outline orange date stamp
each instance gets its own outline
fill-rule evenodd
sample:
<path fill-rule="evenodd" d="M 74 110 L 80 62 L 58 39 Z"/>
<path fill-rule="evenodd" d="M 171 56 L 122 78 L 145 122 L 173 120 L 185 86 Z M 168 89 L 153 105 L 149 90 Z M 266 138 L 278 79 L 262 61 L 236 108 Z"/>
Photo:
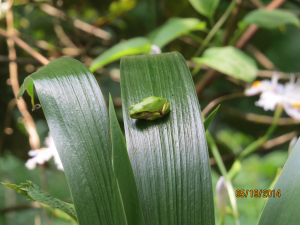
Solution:
<path fill-rule="evenodd" d="M 246 197 L 254 198 L 269 198 L 273 197 L 273 198 L 277 197 L 281 197 L 281 194 L 280 189 L 276 190 L 264 189 L 249 189 L 243 190 L 245 189 L 237 189 L 236 192 L 236 197 L 239 198 L 248 198 Z"/>

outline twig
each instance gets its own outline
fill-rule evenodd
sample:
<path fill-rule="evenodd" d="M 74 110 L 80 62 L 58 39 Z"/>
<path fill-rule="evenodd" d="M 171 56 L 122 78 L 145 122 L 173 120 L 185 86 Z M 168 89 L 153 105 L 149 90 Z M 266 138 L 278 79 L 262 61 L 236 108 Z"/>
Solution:
<path fill-rule="evenodd" d="M 276 70 L 277 75 L 278 73 L 279 79 L 290 79 L 291 77 L 291 75 L 293 75 L 300 78 L 300 73 L 285 73 L 277 71 Z M 262 77 L 272 78 L 272 77 L 274 73 L 274 71 L 262 70 L 258 70 L 257 75 L 257 76 Z"/>
<path fill-rule="evenodd" d="M 250 39 L 257 31 L 258 30 L 258 26 L 254 25 L 250 25 L 248 29 L 246 31 L 237 42 L 235 46 L 238 48 L 242 49 L 245 45 Z M 286 0 L 274 0 L 264 9 L 271 10 L 275 9 L 281 6 Z"/>
<path fill-rule="evenodd" d="M 224 38 L 223 45 L 224 46 L 226 46 L 229 42 L 230 37 L 232 34 L 237 22 L 240 9 L 242 5 L 242 0 L 237 0 L 236 5 L 232 12 L 232 15 L 228 23 L 228 24 Z"/>
<path fill-rule="evenodd" d="M 0 28 L 0 35 L 5 37 L 11 40 L 21 47 L 24 50 L 35 58 L 44 65 L 48 64 L 50 61 L 42 55 L 36 51 L 34 50 L 26 43 L 18 37 L 14 35 L 14 32 L 7 32 L 4 30 Z M 12 60 L 16 60 L 16 58 L 12 58 L 14 59 L 9 59 Z"/>
<path fill-rule="evenodd" d="M 55 17 L 54 16 L 52 20 L 53 22 L 54 30 L 57 36 L 63 45 L 70 48 L 77 48 L 77 47 L 65 33 L 62 27 L 59 23 L 59 19 Z"/>
<path fill-rule="evenodd" d="M 16 99 L 14 99 L 16 98 L 12 99 L 9 103 L 7 107 L 6 114 L 4 122 L 4 128 L 0 134 L 1 134 L 0 139 L 0 153 L 1 155 L 3 145 L 4 143 L 7 132 L 6 129 L 10 127 L 12 112 L 12 110 L 16 104 Z"/>
<path fill-rule="evenodd" d="M 38 203 L 37 202 L 33 202 L 29 204 L 18 205 L 10 207 L 0 209 L 0 214 L 4 214 L 9 212 L 13 212 L 23 210 L 35 208 L 40 208 Z"/>
<path fill-rule="evenodd" d="M 213 108 L 217 105 L 226 100 L 232 99 L 235 98 L 243 97 L 246 95 L 243 93 L 233 93 L 233 94 L 222 96 L 210 102 L 202 112 L 202 115 L 204 118 L 206 114 Z"/>
<path fill-rule="evenodd" d="M 266 124 L 271 125 L 274 119 L 274 118 L 269 116 L 259 115 L 252 113 L 244 113 L 235 109 L 235 108 L 223 105 L 222 106 L 222 110 L 236 117 L 252 122 L 257 123 Z M 300 124 L 300 123 L 299 119 L 298 121 L 291 118 L 280 118 L 278 121 L 278 125 L 280 126 L 284 126 L 295 125 Z"/>
<path fill-rule="evenodd" d="M 247 44 L 246 46 L 246 50 L 252 54 L 256 59 L 259 63 L 267 69 L 270 70 L 274 70 L 275 68 L 274 64 L 260 51 L 254 46 L 250 44 Z"/>
<path fill-rule="evenodd" d="M 294 131 L 289 133 L 288 133 L 273 139 L 268 141 L 264 143 L 262 147 L 266 150 L 274 147 L 285 143 L 286 142 L 291 140 L 295 137 L 298 136 L 298 132 Z"/>
<path fill-rule="evenodd" d="M 195 86 L 198 97 L 201 95 L 205 87 L 207 87 L 211 81 L 218 77 L 220 74 L 218 71 L 211 69 L 209 70 L 208 70 L 204 76 Z M 239 40 L 237 42 L 236 47 L 242 49 L 244 46 L 253 35 L 254 35 L 258 28 L 254 25 L 250 25 L 249 27 Z M 270 10 L 273 9 L 280 7 L 285 1 L 286 0 L 273 0 L 266 8 Z"/>
<path fill-rule="evenodd" d="M 222 16 L 209 33 L 204 40 L 200 47 L 196 52 L 194 56 L 195 57 L 199 56 L 216 33 L 224 23 L 234 8 L 236 3 L 236 0 L 232 0 L 229 6 L 226 10 L 224 14 Z"/>
<path fill-rule="evenodd" d="M 7 57 L 9 56 L 0 55 L 0 62 L 15 62 L 19 64 L 40 64 L 40 62 L 35 59 L 29 58 L 25 58 L 19 57 L 12 61 Z"/>
<path fill-rule="evenodd" d="M 252 4 L 258 8 L 261 8 L 265 6 L 258 0 L 250 0 Z"/>
<path fill-rule="evenodd" d="M 18 107 L 21 113 L 25 120 L 25 126 L 27 131 L 29 135 L 29 141 L 32 149 L 38 149 L 40 146 L 40 142 L 35 125 L 33 119 L 27 110 L 27 107 L 25 101 L 21 98 L 16 100 L 17 104 Z M 9 50 L 9 59 L 13 61 L 14 60 L 16 60 L 16 51 L 14 47 L 14 39 L 9 37 L 13 36 L 14 32 L 13 21 L 13 14 L 11 10 L 12 9 L 9 9 L 6 14 L 7 26 L 7 31 L 9 35 L 8 40 L 7 38 L 7 43 Z M 18 71 L 17 64 L 16 62 L 10 62 L 9 64 L 10 78 L 13 91 L 16 99 L 19 92 Z M 11 0 L 10 3 L 12 5 L 13 0 Z"/>
<path fill-rule="evenodd" d="M 78 19 L 73 19 L 73 25 L 77 28 L 82 30 L 88 33 L 103 39 L 105 40 L 109 40 L 111 37 L 110 33 L 107 32 L 101 29 L 91 25 Z M 52 6 L 47 4 L 41 4 L 41 7 L 40 5 L 41 10 L 52 16 L 58 17 L 59 18 L 63 20 L 67 20 L 68 18 L 63 11 L 59 10 Z"/>
<path fill-rule="evenodd" d="M 239 161 L 242 159 L 246 156 L 250 154 L 255 151 L 267 141 L 270 136 L 275 130 L 277 128 L 278 122 L 283 110 L 283 106 L 281 105 L 277 105 L 274 113 L 274 117 L 273 121 L 271 125 L 268 129 L 266 133 L 260 138 L 253 142 L 244 149 L 237 158 L 236 162 L 237 161 Z"/>

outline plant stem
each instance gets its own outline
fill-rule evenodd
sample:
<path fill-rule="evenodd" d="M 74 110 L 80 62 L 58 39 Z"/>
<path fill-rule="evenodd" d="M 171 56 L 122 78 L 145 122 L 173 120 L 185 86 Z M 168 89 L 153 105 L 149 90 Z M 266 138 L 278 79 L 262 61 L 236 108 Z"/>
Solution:
<path fill-rule="evenodd" d="M 221 172 L 221 174 L 225 177 L 227 189 L 231 204 L 232 207 L 235 220 L 235 224 L 238 225 L 240 224 L 238 217 L 239 217 L 237 206 L 236 202 L 235 195 L 232 184 L 228 176 L 228 174 L 224 164 L 222 160 L 221 156 L 217 147 L 214 140 L 209 131 L 206 131 L 206 136 L 207 142 L 209 146 L 214 158 L 216 161 L 218 167 Z"/>
<path fill-rule="evenodd" d="M 263 137 L 252 143 L 238 156 L 237 160 L 239 160 L 239 161 L 246 156 L 253 152 L 258 148 L 264 143 L 267 141 L 270 136 L 275 130 L 278 124 L 279 119 L 282 113 L 283 109 L 282 105 L 277 105 L 274 115 L 274 119 L 273 122 Z"/>
<path fill-rule="evenodd" d="M 207 45 L 214 36 L 216 33 L 224 23 L 228 17 L 231 13 L 235 6 L 236 2 L 236 0 L 232 0 L 232 1 L 229 6 L 226 10 L 225 12 L 219 20 L 214 26 L 210 32 L 208 34 L 204 40 L 202 44 L 195 54 L 194 57 L 196 57 L 200 55 L 203 51 Z"/>

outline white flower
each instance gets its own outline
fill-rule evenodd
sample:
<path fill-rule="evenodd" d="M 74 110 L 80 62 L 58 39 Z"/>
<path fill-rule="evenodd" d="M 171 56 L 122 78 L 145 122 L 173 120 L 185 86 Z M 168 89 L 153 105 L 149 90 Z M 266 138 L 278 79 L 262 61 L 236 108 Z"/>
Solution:
<path fill-rule="evenodd" d="M 160 48 L 158 46 L 154 45 L 152 45 L 151 48 L 150 54 L 161 54 L 162 53 Z"/>
<path fill-rule="evenodd" d="M 56 165 L 58 169 L 63 171 L 64 170 L 56 148 L 53 140 L 50 133 L 49 132 L 48 136 L 45 141 L 46 148 L 43 148 L 34 150 L 30 150 L 28 154 L 32 157 L 32 158 L 27 161 L 25 165 L 28 169 L 32 169 L 31 170 L 35 168 L 37 164 L 43 164 L 48 161 L 53 157 Z"/>
<path fill-rule="evenodd" d="M 296 83 L 293 75 L 290 82 L 283 85 L 278 83 L 278 77 L 276 74 L 272 77 L 272 81 L 267 80 L 259 81 L 254 82 L 250 88 L 245 90 L 245 94 L 249 96 L 261 93 L 260 99 L 255 103 L 256 105 L 264 108 L 264 110 L 275 110 L 276 104 L 282 104 L 284 108 L 286 113 L 291 117 L 297 120 L 300 120 L 300 77 Z"/>
<path fill-rule="evenodd" d="M 227 190 L 226 181 L 224 177 L 225 176 L 221 176 L 218 181 L 216 187 L 216 203 L 219 210 L 219 214 L 220 212 L 221 216 L 225 216 L 224 215 L 226 211 L 226 208 L 228 199 L 228 195 Z"/>

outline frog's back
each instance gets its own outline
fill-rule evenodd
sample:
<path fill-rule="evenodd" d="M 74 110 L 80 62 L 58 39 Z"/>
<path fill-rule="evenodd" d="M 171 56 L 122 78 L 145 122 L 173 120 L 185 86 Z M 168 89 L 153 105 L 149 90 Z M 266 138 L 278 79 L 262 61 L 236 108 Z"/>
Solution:
<path fill-rule="evenodd" d="M 161 109 L 165 103 L 166 101 L 166 99 L 161 97 L 149 96 L 151 97 L 148 97 L 142 100 L 141 102 L 145 111 L 153 112 L 158 110 L 156 109 Z M 154 97 L 156 101 L 153 101 Z M 153 109 L 154 110 L 149 110 L 149 109 Z"/>

